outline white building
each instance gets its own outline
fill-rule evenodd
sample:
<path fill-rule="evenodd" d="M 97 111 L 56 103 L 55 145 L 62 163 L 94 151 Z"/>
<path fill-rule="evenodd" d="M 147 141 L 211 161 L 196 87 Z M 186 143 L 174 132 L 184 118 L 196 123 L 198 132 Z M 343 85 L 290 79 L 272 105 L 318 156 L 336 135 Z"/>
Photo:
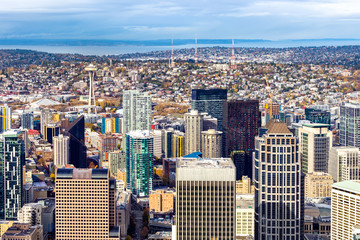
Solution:
<path fill-rule="evenodd" d="M 70 147 L 69 146 L 70 142 L 70 138 L 61 134 L 58 136 L 53 137 L 53 144 L 54 152 L 53 150 L 54 156 L 54 165 L 57 167 L 61 167 L 59 168 L 66 166 L 69 162 Z"/>
<path fill-rule="evenodd" d="M 185 124 L 185 155 L 190 154 L 194 152 L 201 151 L 201 132 L 203 129 L 203 121 L 204 115 L 199 113 L 197 110 L 191 110 L 190 113 L 186 113 L 184 116 Z"/>
<path fill-rule="evenodd" d="M 252 194 L 239 194 L 237 195 L 236 196 L 236 237 L 243 237 L 254 236 L 254 195 Z"/>
<path fill-rule="evenodd" d="M 38 203 L 29 203 L 27 204 L 26 204 L 19 210 L 18 215 L 18 221 L 21 223 L 27 223 L 32 225 L 33 226 L 38 225 L 42 225 L 43 224 L 42 217 L 42 205 Z"/>
<path fill-rule="evenodd" d="M 335 182 L 338 182 L 350 180 L 360 180 L 360 152 L 359 148 L 355 147 L 346 147 L 342 146 L 340 147 L 335 147 L 331 148 L 330 154 L 329 169 L 329 174 L 331 174 Z"/>

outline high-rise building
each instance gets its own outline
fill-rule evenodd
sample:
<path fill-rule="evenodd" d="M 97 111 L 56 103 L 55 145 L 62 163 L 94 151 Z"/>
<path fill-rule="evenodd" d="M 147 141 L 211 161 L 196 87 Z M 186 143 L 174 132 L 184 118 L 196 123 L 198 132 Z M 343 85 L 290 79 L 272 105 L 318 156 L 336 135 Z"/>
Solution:
<path fill-rule="evenodd" d="M 99 136 L 98 147 L 98 148 L 100 152 L 100 161 L 102 166 L 103 162 L 108 161 L 108 155 L 109 153 L 114 151 L 119 150 L 121 143 L 119 136 L 110 134 L 102 134 Z"/>
<path fill-rule="evenodd" d="M 152 166 L 153 154 L 153 137 L 151 136 L 149 131 L 130 131 L 126 136 L 126 163 L 127 189 L 137 196 L 148 196 L 150 191 L 152 190 L 152 184 L 153 170 Z"/>
<path fill-rule="evenodd" d="M 185 135 L 184 133 L 179 131 L 175 131 L 173 135 L 172 136 L 172 153 L 173 153 L 172 157 L 175 158 L 181 157 L 185 155 Z"/>
<path fill-rule="evenodd" d="M 276 119 L 271 119 L 265 127 L 265 133 L 256 137 L 255 142 L 255 168 L 254 172 L 255 186 L 255 239 L 273 239 L 278 240 L 289 239 L 300 240 L 304 239 L 303 220 L 304 222 L 303 207 L 304 199 L 303 178 L 301 174 L 301 164 L 298 155 L 298 147 L 296 139 L 284 123 Z"/>
<path fill-rule="evenodd" d="M 201 132 L 201 151 L 203 155 L 204 158 L 219 158 L 221 157 L 222 145 L 222 132 L 218 131 L 214 129 L 209 129 L 209 130 Z"/>
<path fill-rule="evenodd" d="M 54 161 L 54 165 L 57 167 L 64 167 L 69 163 L 70 153 L 70 138 L 61 134 L 58 136 L 53 137 L 53 147 Z"/>
<path fill-rule="evenodd" d="M 349 240 L 354 239 L 354 229 L 360 222 L 359 206 L 360 206 L 360 181 L 345 181 L 333 184 L 332 188 L 331 205 L 331 239 L 342 240 Z"/>
<path fill-rule="evenodd" d="M 10 130 L 12 127 L 12 122 L 11 124 L 12 118 L 12 114 L 11 107 L 10 107 L 5 104 L 5 105 L 0 107 L 0 133 Z"/>
<path fill-rule="evenodd" d="M 308 198 L 329 197 L 331 197 L 331 187 L 334 182 L 334 181 L 331 175 L 327 173 L 319 172 L 314 172 L 312 173 L 306 174 L 305 179 L 305 197 Z"/>
<path fill-rule="evenodd" d="M 247 237 L 253 237 L 254 235 L 254 195 L 252 194 L 243 194 L 239 195 L 236 195 L 236 237 L 240 239 L 250 239 Z"/>
<path fill-rule="evenodd" d="M 176 173 L 176 240 L 190 239 L 195 240 L 209 239 L 234 240 L 235 236 L 235 168 L 231 160 L 227 158 L 209 159 L 187 158 L 181 158 L 177 160 Z"/>
<path fill-rule="evenodd" d="M 161 158 L 163 154 L 162 151 L 163 147 L 162 138 L 162 130 L 153 130 L 151 133 L 151 134 L 153 138 L 153 152 L 155 157 L 160 158 Z"/>
<path fill-rule="evenodd" d="M 151 128 L 152 106 L 151 108 L 152 103 L 151 96 L 146 93 L 142 93 L 137 90 L 125 90 L 123 96 L 123 133 L 126 134 L 131 131 L 138 130 L 150 130 Z"/>
<path fill-rule="evenodd" d="M 119 227 L 115 227 L 115 213 L 116 209 L 115 198 L 115 180 L 110 179 L 108 169 L 87 169 L 65 168 L 58 168 L 56 175 L 56 194 L 55 198 L 56 208 L 56 213 L 55 218 L 56 228 L 55 232 L 57 240 L 92 239 L 110 240 L 111 239 L 120 239 Z"/>
<path fill-rule="evenodd" d="M 252 185 L 252 182 L 250 178 L 246 176 L 242 176 L 241 180 L 237 180 L 236 183 L 236 193 L 239 194 L 254 194 L 254 185 Z"/>
<path fill-rule="evenodd" d="M 162 129 L 162 151 L 164 155 L 165 158 L 169 158 L 172 157 L 172 140 L 173 130 Z"/>
<path fill-rule="evenodd" d="M 251 156 L 255 148 L 255 138 L 258 134 L 259 127 L 261 126 L 261 123 L 259 107 L 259 100 L 232 100 L 228 102 L 228 133 L 227 137 L 228 145 L 228 157 L 234 151 L 245 151 Z"/>
<path fill-rule="evenodd" d="M 329 169 L 329 173 L 333 178 L 335 182 L 338 182 L 352 180 L 360 180 L 360 152 L 359 148 L 355 147 L 348 147 L 343 146 L 339 147 L 332 147 L 330 151 Z"/>
<path fill-rule="evenodd" d="M 252 155 L 250 153 L 243 151 L 232 151 L 230 155 L 231 158 L 236 168 L 236 180 L 238 180 L 242 179 L 243 176 L 247 176 L 250 178 L 252 178 L 253 174 L 252 175 L 253 169 Z"/>
<path fill-rule="evenodd" d="M 227 153 L 227 143 L 226 141 L 227 137 L 228 119 L 227 121 L 228 116 L 227 109 L 227 89 L 192 89 L 191 109 L 196 110 L 200 113 L 209 113 L 207 114 L 217 119 L 217 130 L 223 132 L 222 139 L 222 156 L 225 156 Z"/>
<path fill-rule="evenodd" d="M 77 168 L 87 168 L 88 166 L 86 153 L 87 149 L 85 145 L 85 123 L 84 116 L 82 115 L 70 124 L 65 130 L 64 135 L 69 137 L 70 139 L 70 155 L 69 160 L 70 164 L 72 164 Z"/>
<path fill-rule="evenodd" d="M 332 146 L 332 132 L 328 129 L 328 125 L 315 123 L 313 124 L 305 124 L 300 128 L 298 130 L 299 138 L 300 158 L 302 165 L 302 170 L 304 173 L 321 172 L 328 172 L 328 167 L 330 150 Z"/>
<path fill-rule="evenodd" d="M 34 117 L 32 113 L 25 113 L 25 112 L 21 114 L 21 127 L 25 129 L 34 129 Z"/>
<path fill-rule="evenodd" d="M 359 148 L 360 146 L 360 103 L 344 103 L 344 104 L 340 106 L 340 145 L 345 146 L 354 146 Z"/>
<path fill-rule="evenodd" d="M 102 118 L 102 134 L 113 133 L 121 133 L 122 125 L 122 119 L 117 116 L 113 116 L 109 118 Z"/>
<path fill-rule="evenodd" d="M 192 153 L 195 152 L 201 151 L 201 132 L 203 128 L 203 115 L 201 114 L 196 110 L 192 110 L 188 113 L 185 113 L 184 117 L 185 123 L 185 154 L 187 155 Z"/>
<path fill-rule="evenodd" d="M 44 140 L 48 141 L 49 143 L 53 144 L 53 137 L 58 136 L 60 132 L 60 127 L 56 124 L 47 124 L 45 128 L 45 133 Z"/>
<path fill-rule="evenodd" d="M 309 108 L 305 108 L 305 119 L 310 121 L 314 123 L 327 124 L 330 128 L 331 119 L 331 115 L 329 111 L 327 111 L 320 109 Z"/>
<path fill-rule="evenodd" d="M 38 203 L 27 203 L 19 210 L 18 215 L 18 222 L 23 223 L 27 223 L 31 225 L 32 226 L 39 225 L 43 225 L 42 218 L 42 205 Z"/>
<path fill-rule="evenodd" d="M 108 156 L 109 160 L 109 164 L 110 168 L 109 168 L 111 176 L 116 176 L 118 169 L 125 169 L 126 167 L 126 156 L 125 151 L 121 151 L 117 150 L 117 151 L 110 152 Z"/>
<path fill-rule="evenodd" d="M 41 124 L 40 122 L 41 131 L 40 131 L 42 136 L 45 137 L 46 133 L 46 128 L 47 124 L 53 123 L 52 122 L 52 111 L 51 113 L 50 109 L 45 108 L 47 109 L 42 109 L 41 112 L 40 118 Z"/>
<path fill-rule="evenodd" d="M 0 135 L 0 219 L 9 220 L 16 220 L 18 212 L 21 208 L 23 204 L 23 181 L 22 166 L 24 165 L 25 159 L 24 142 L 20 139 L 21 131 L 8 131 Z"/>

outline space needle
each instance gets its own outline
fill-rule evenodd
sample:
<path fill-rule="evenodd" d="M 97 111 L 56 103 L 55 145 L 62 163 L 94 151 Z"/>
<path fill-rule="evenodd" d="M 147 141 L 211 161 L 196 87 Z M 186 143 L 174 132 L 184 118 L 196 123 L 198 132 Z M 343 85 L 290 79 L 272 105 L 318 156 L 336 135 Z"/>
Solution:
<path fill-rule="evenodd" d="M 89 96 L 88 111 L 89 115 L 91 113 L 91 109 L 94 108 L 95 114 L 97 113 L 96 106 L 94 91 L 94 82 L 95 74 L 97 69 L 96 68 L 93 64 L 89 64 L 85 69 L 85 71 L 89 72 L 89 78 L 90 82 L 89 91 Z"/>

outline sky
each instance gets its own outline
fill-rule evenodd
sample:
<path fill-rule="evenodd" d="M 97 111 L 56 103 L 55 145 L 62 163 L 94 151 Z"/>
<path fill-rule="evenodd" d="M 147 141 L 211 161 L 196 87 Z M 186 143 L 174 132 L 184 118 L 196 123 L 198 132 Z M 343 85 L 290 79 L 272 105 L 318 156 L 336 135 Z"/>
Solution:
<path fill-rule="evenodd" d="M 187 39 L 197 37 L 203 39 L 227 39 L 231 38 L 242 39 L 260 39 L 275 40 L 298 39 L 345 38 L 360 38 L 360 0 L 354 0 L 30 0 L 1 0 L 0 15 L 0 38 L 21 39 L 99 39 L 122 40 L 139 40 L 168 39 L 172 37 L 176 39 Z"/>

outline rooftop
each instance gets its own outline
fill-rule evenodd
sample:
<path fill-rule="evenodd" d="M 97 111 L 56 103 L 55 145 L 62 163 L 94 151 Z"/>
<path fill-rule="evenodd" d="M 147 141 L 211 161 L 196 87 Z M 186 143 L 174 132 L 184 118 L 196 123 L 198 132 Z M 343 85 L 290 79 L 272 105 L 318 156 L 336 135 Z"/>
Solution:
<path fill-rule="evenodd" d="M 56 178 L 59 179 L 108 179 L 108 169 L 86 169 L 66 168 L 58 168 L 57 171 Z"/>
<path fill-rule="evenodd" d="M 360 181 L 344 181 L 342 182 L 335 183 L 332 185 L 334 190 L 334 188 L 341 190 L 349 191 L 355 193 L 360 194 Z"/>
<path fill-rule="evenodd" d="M 234 168 L 233 161 L 229 158 L 179 158 L 177 164 L 177 168 Z"/>
<path fill-rule="evenodd" d="M 134 130 L 136 131 L 131 131 L 126 135 L 128 135 L 134 138 L 151 138 L 150 133 L 150 131 L 146 130 Z"/>
<path fill-rule="evenodd" d="M 278 134 L 276 133 L 292 134 L 288 128 L 286 124 L 278 119 L 271 119 L 266 125 L 267 130 L 267 134 L 272 134 L 270 133 Z"/>

